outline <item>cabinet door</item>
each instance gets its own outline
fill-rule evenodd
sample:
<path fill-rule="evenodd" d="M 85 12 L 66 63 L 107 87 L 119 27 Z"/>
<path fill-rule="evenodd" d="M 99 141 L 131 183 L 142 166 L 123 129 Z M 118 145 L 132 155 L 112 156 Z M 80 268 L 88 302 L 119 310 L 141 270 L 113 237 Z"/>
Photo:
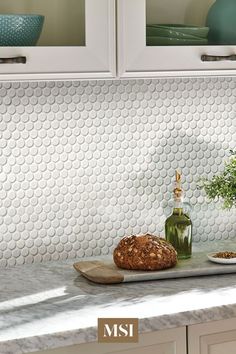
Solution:
<path fill-rule="evenodd" d="M 20 47 L 18 46 L 8 46 L 7 42 L 4 46 L 0 45 L 0 80 L 18 80 L 45 79 L 108 78 L 116 76 L 115 66 L 115 0 L 33 0 L 1 0 L 0 5 L 0 12 L 2 15 L 7 14 L 39 14 L 44 16 L 44 23 L 40 37 L 36 45 Z M 24 63 L 18 58 L 24 58 Z M 11 59 L 5 62 L 6 57 Z"/>
<path fill-rule="evenodd" d="M 213 41 L 209 41 L 209 34 L 205 31 L 208 13 L 215 0 L 118 0 L 118 65 L 120 77 L 146 77 L 179 76 L 231 75 L 236 74 L 236 40 L 227 41 L 219 44 Z M 189 32 L 185 33 L 179 32 L 182 25 Z M 191 30 L 192 25 L 197 32 L 193 35 Z M 228 0 L 224 6 L 227 6 Z M 234 32 L 236 38 L 236 29 Z"/>
<path fill-rule="evenodd" d="M 91 343 L 83 344 L 67 347 L 45 351 L 38 352 L 34 354 L 89 354 L 93 353 L 100 354 L 186 354 L 186 327 L 180 327 L 180 328 L 165 330 L 143 334 L 140 334 L 139 339 L 139 343 L 135 344 L 110 344 Z"/>
<path fill-rule="evenodd" d="M 190 326 L 188 330 L 188 338 L 189 354 L 225 354 L 223 353 L 232 354 L 236 354 L 236 318 L 233 319 L 214 322 Z"/>

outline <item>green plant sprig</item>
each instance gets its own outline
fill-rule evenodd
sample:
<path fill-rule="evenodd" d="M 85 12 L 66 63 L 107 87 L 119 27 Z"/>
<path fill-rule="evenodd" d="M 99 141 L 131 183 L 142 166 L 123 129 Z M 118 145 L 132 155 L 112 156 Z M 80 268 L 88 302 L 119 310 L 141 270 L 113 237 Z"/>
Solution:
<path fill-rule="evenodd" d="M 226 163 L 224 171 L 221 174 L 213 176 L 214 177 L 210 180 L 206 178 L 202 178 L 200 181 L 199 187 L 205 190 L 206 194 L 210 200 L 214 200 L 217 198 L 223 200 L 223 207 L 227 209 L 231 209 L 232 207 L 236 207 L 236 152 L 230 150 L 231 154 L 230 162 Z"/>

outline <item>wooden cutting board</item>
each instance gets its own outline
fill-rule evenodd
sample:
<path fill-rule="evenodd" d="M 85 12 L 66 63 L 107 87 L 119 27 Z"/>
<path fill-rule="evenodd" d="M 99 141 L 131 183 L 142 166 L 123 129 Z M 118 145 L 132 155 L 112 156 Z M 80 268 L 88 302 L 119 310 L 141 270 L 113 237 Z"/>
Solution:
<path fill-rule="evenodd" d="M 125 282 L 142 281 L 164 279 L 187 277 L 206 275 L 224 274 L 231 273 L 236 273 L 236 264 L 219 264 L 211 262 L 207 259 L 206 253 L 194 253 L 191 259 L 184 260 L 180 260 L 174 268 L 156 271 L 140 271 L 124 270 L 116 267 L 112 259 L 103 259 L 82 261 L 74 263 L 73 265 L 75 269 L 88 279 L 96 283 L 108 284 L 112 284 Z"/>

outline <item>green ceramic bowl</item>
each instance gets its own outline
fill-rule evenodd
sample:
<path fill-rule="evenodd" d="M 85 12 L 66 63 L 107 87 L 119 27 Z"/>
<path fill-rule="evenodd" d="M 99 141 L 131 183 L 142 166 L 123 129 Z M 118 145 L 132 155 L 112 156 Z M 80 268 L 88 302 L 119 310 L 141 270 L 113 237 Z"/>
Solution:
<path fill-rule="evenodd" d="M 178 24 L 154 24 L 152 25 L 148 25 L 146 26 L 147 36 L 162 36 L 174 38 L 184 38 L 184 36 L 193 36 L 203 38 L 207 38 L 209 30 L 209 28 L 207 27 L 203 27 L 193 26 Z M 174 34 L 178 32 L 178 35 Z M 165 33 L 165 35 L 162 34 Z"/>
<path fill-rule="evenodd" d="M 32 46 L 36 45 L 41 33 L 43 25 L 44 20 L 44 16 L 40 15 L 28 14 L 0 14 L 0 46 Z"/>
<path fill-rule="evenodd" d="M 152 28 L 154 27 L 147 27 L 146 34 L 149 37 L 153 36 L 158 37 L 176 38 L 179 39 L 203 39 L 200 37 L 195 36 L 188 34 L 187 34 L 174 30 L 168 28 L 160 27 Z"/>
<path fill-rule="evenodd" d="M 149 46 L 162 46 L 175 45 L 173 46 L 180 45 L 206 45 L 208 44 L 208 40 L 207 39 L 199 38 L 195 37 L 194 39 L 173 38 L 168 37 L 152 36 L 147 36 L 146 41 L 146 45 Z"/>

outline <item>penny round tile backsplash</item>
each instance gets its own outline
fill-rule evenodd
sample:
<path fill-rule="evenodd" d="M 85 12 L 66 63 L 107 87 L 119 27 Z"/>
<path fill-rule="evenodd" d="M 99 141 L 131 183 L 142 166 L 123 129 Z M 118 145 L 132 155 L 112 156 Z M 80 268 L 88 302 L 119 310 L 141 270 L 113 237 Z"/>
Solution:
<path fill-rule="evenodd" d="M 221 204 L 207 201 L 203 191 L 197 189 L 198 178 L 202 176 L 210 177 L 223 169 L 229 155 L 229 149 L 236 149 L 236 78 L 213 78 L 209 79 L 196 79 L 70 82 L 6 83 L 0 85 L 0 266 L 79 257 L 105 255 L 111 252 L 121 237 L 129 234 L 152 233 L 164 236 L 164 221 L 171 211 L 171 201 L 175 169 L 180 168 L 183 174 L 185 200 L 192 205 L 191 217 L 194 227 L 194 242 L 201 242 L 232 238 L 236 236 L 235 212 L 221 209 Z"/>

